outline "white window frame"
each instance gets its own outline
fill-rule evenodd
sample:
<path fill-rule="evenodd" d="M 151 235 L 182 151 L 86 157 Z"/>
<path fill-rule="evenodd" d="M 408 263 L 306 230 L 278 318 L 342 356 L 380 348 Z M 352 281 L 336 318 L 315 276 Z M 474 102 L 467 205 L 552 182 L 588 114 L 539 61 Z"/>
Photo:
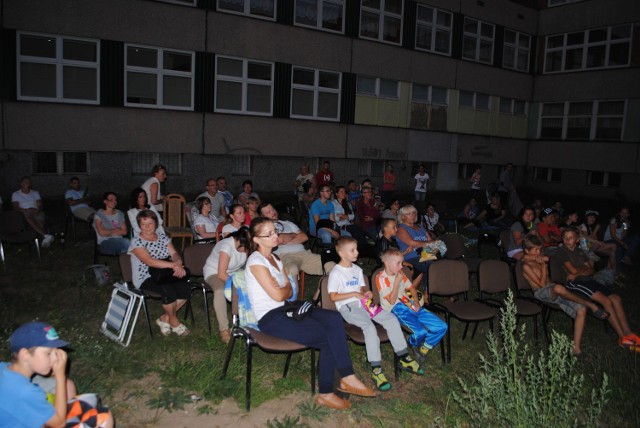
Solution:
<path fill-rule="evenodd" d="M 216 57 L 215 66 L 215 88 L 214 103 L 215 105 L 214 112 L 233 113 L 246 115 L 265 116 L 273 116 L 274 92 L 274 79 L 275 65 L 273 62 L 221 55 Z M 242 84 L 242 91 L 241 110 L 236 110 L 218 108 L 217 104 L 218 84 L 219 81 L 233 82 Z M 270 108 L 269 112 L 257 112 L 247 110 L 247 87 L 249 84 L 254 85 L 270 87 Z M 220 58 L 242 61 L 243 73 L 242 77 L 222 75 L 218 75 L 218 62 Z M 248 63 L 254 63 L 258 64 L 269 65 L 271 69 L 271 80 L 269 81 L 248 78 Z"/>
<path fill-rule="evenodd" d="M 591 141 L 596 139 L 598 122 L 598 118 L 607 117 L 612 118 L 621 117 L 620 139 L 602 139 L 602 141 L 624 141 L 624 131 L 627 109 L 627 100 L 613 99 L 611 100 L 599 100 L 569 101 L 561 102 L 563 101 L 550 102 L 547 104 L 563 104 L 563 116 L 553 115 L 543 116 L 544 106 L 545 103 L 541 103 L 540 116 L 538 123 L 538 139 L 543 138 L 541 137 L 542 127 L 542 119 L 547 118 L 562 119 L 562 123 L 561 136 L 557 139 L 566 140 L 584 141 L 587 140 Z M 567 138 L 568 122 L 571 117 L 590 117 L 590 127 L 588 139 L 576 138 Z M 599 115 L 599 102 L 613 102 L 611 101 L 624 102 L 623 111 L 621 115 Z M 573 102 L 592 102 L 591 114 L 588 115 L 570 114 L 570 104 Z"/>
<path fill-rule="evenodd" d="M 17 97 L 18 100 L 85 104 L 98 105 L 100 102 L 100 49 L 101 45 L 99 40 L 95 39 L 72 37 L 29 32 L 18 32 L 16 37 Z M 34 96 L 27 96 L 21 95 L 21 67 L 22 63 L 33 63 L 54 65 L 56 68 L 56 97 Z M 96 73 L 96 99 L 92 100 L 69 98 L 64 98 L 63 75 L 64 66 L 67 66 L 90 69 L 94 69 Z M 56 43 L 56 57 L 54 58 L 21 55 L 21 38 L 23 35 L 55 39 Z M 87 42 L 96 44 L 96 62 L 91 62 L 72 60 L 66 60 L 63 56 L 63 46 L 64 40 Z"/>
<path fill-rule="evenodd" d="M 523 72 L 528 72 L 529 70 L 530 57 L 532 36 L 524 33 L 509 29 L 505 29 L 504 32 L 503 61 L 503 67 L 505 68 Z M 505 65 L 505 59 L 507 56 L 507 48 L 511 48 L 513 51 L 513 66 L 509 66 Z M 508 32 L 514 33 L 515 44 L 508 43 L 506 35 Z M 519 60 L 520 56 L 519 53 L 526 53 L 525 57 L 526 59 L 526 64 L 522 65 Z M 520 47 L 520 43 L 523 38 L 528 38 L 527 46 L 526 48 Z"/>
<path fill-rule="evenodd" d="M 90 167 L 90 152 L 86 151 L 48 151 L 36 151 L 32 152 L 32 160 L 33 174 L 42 175 L 60 175 L 67 174 L 86 175 L 90 175 L 91 168 Z M 35 155 L 38 153 L 54 153 L 56 157 L 56 172 L 39 172 L 35 170 Z M 86 171 L 76 171 L 66 170 L 64 167 L 64 157 L 65 153 L 84 153 L 86 156 Z"/>
<path fill-rule="evenodd" d="M 411 83 L 411 102 L 415 103 L 430 104 L 442 106 L 448 106 L 449 102 L 449 92 L 447 88 L 431 85 L 427 85 L 415 83 Z M 427 100 L 421 99 L 416 99 L 414 96 L 414 89 L 416 85 L 428 88 L 427 89 Z M 442 89 L 446 91 L 446 99 L 444 103 L 437 102 L 433 100 L 433 90 L 437 88 L 438 89 Z"/>
<path fill-rule="evenodd" d="M 491 110 L 491 96 L 487 94 L 469 91 L 460 90 L 459 97 L 464 92 L 468 94 L 473 94 L 473 105 L 471 106 L 461 105 L 459 101 L 459 108 L 470 109 L 481 111 L 485 111 L 490 112 Z M 488 97 L 488 103 L 487 108 L 481 107 L 478 106 L 478 95 Z"/>
<path fill-rule="evenodd" d="M 587 171 L 587 186 L 593 186 L 609 188 L 620 188 L 620 186 L 609 185 L 610 179 L 611 174 L 617 174 L 619 177 L 619 181 L 623 180 L 622 179 L 621 173 L 617 172 L 590 171 Z M 603 173 L 603 184 L 592 183 L 592 173 Z"/>
<path fill-rule="evenodd" d="M 291 80 L 290 113 L 291 118 L 309 119 L 325 121 L 332 121 L 336 122 L 340 120 L 341 106 L 341 92 L 342 74 L 339 72 L 325 70 L 306 68 L 307 67 L 292 66 Z M 313 113 L 311 116 L 294 114 L 293 109 L 293 97 L 294 89 L 298 89 L 308 91 L 312 91 L 314 95 L 313 108 Z M 337 117 L 333 118 L 318 116 L 319 93 L 324 93 L 337 94 Z M 294 75 L 296 69 L 310 72 L 314 72 L 314 85 L 303 85 L 305 84 L 294 83 Z M 322 87 L 319 84 L 320 73 L 328 73 L 338 75 L 338 89 Z"/>
<path fill-rule="evenodd" d="M 315 26 L 303 23 L 297 22 L 298 0 L 295 0 L 294 7 L 294 25 L 309 28 L 319 29 L 318 30 L 340 34 L 344 34 L 345 24 L 345 0 L 312 0 L 317 3 L 316 22 Z M 324 4 L 327 3 L 342 6 L 342 15 L 341 19 L 342 23 L 341 30 L 338 31 L 333 29 L 323 27 L 324 9 Z"/>
<path fill-rule="evenodd" d="M 364 78 L 371 79 L 375 79 L 375 93 L 361 92 L 357 90 L 357 83 L 356 86 L 356 94 L 360 96 L 367 96 L 380 98 L 384 99 L 397 100 L 399 99 L 399 93 L 400 85 L 398 80 L 372 77 L 373 76 L 358 75 L 357 79 Z M 390 82 L 395 82 L 396 86 L 396 92 L 395 96 L 381 95 L 381 81 L 383 80 Z"/>
<path fill-rule="evenodd" d="M 528 103 L 523 100 L 514 99 L 512 98 L 500 97 L 499 114 L 508 114 L 516 116 L 527 116 L 528 108 Z M 524 112 L 521 114 L 517 113 L 515 107 L 518 102 L 524 103 Z M 509 106 L 507 111 L 504 111 L 503 106 L 503 102 L 508 102 Z"/>
<path fill-rule="evenodd" d="M 193 111 L 195 98 L 195 53 L 191 51 L 135 44 L 125 44 L 124 51 L 125 58 L 124 69 L 124 104 L 126 107 L 143 108 L 151 108 L 173 110 Z M 127 102 L 127 99 L 129 82 L 127 76 L 128 72 L 132 72 L 152 75 L 156 75 L 156 104 Z M 172 76 L 190 79 L 190 106 L 186 106 L 164 105 L 164 76 Z M 128 65 L 128 50 L 131 48 L 138 48 L 148 50 L 155 50 L 157 53 L 157 63 L 155 68 Z M 164 69 L 163 62 L 165 52 L 187 55 L 191 56 L 191 71 L 187 72 Z"/>
<path fill-rule="evenodd" d="M 417 3 L 416 16 L 416 26 L 415 31 L 416 37 L 415 48 L 416 50 L 425 51 L 441 55 L 451 56 L 452 44 L 453 22 L 453 14 L 450 12 L 435 8 L 431 6 Z M 436 35 L 438 31 L 446 31 L 448 34 L 448 38 L 449 42 L 447 51 L 443 52 L 436 49 Z M 418 46 L 418 31 L 419 27 L 424 27 L 425 31 L 431 31 L 431 46 L 428 48 Z M 432 21 L 430 22 L 423 21 L 418 18 L 419 14 L 421 8 L 431 10 L 432 16 Z M 449 15 L 451 24 L 451 26 L 440 25 L 437 23 L 437 19 L 440 14 L 444 14 Z"/>
<path fill-rule="evenodd" d="M 588 30 L 562 34 L 550 35 L 545 37 L 545 45 L 543 73 L 547 74 L 569 72 L 629 67 L 632 49 L 633 29 L 633 24 L 626 24 L 629 27 L 629 37 L 611 40 L 613 27 L 624 27 L 625 24 L 613 26 L 588 29 Z M 628 42 L 629 46 L 627 60 L 626 64 L 616 65 L 609 65 L 610 59 L 610 53 L 612 45 L 624 44 Z M 599 67 L 589 67 L 587 65 L 589 48 L 599 47 L 597 46 L 605 46 L 604 65 Z M 566 59 L 567 55 L 567 51 L 573 51 L 576 50 L 581 50 L 582 59 L 579 67 L 567 69 Z M 552 70 L 547 70 L 548 55 L 561 52 L 561 62 L 560 69 Z M 589 32 L 603 29 L 607 29 L 607 37 L 605 41 L 592 42 L 588 42 Z M 583 33 L 582 43 L 576 44 L 568 45 L 568 36 L 575 33 Z M 561 46 L 549 48 L 549 39 L 554 37 L 563 37 L 563 42 Z"/>
<path fill-rule="evenodd" d="M 495 25 L 475 18 L 465 17 L 464 20 L 463 43 L 462 58 L 473 61 L 486 64 L 493 64 L 495 41 Z M 483 42 L 489 42 L 491 46 L 491 57 L 489 61 L 480 60 L 481 44 Z M 475 40 L 475 48 L 473 57 L 465 56 L 464 49 L 464 39 L 467 38 Z M 490 26 L 492 30 L 492 37 L 487 37 L 482 35 L 482 26 L 485 25 Z M 471 21 L 476 21 L 476 31 L 472 32 L 466 31 L 467 23 Z"/>
<path fill-rule="evenodd" d="M 401 0 L 401 9 L 400 14 L 385 11 L 385 7 L 387 0 L 379 0 L 380 4 L 379 8 L 373 8 L 362 5 L 363 0 L 361 0 L 360 15 L 359 17 L 360 21 L 359 32 L 360 38 L 377 41 L 394 45 L 402 45 L 403 35 L 403 28 L 404 24 L 403 20 L 404 4 L 404 0 Z M 362 17 L 364 12 L 378 15 L 378 34 L 375 38 L 363 35 Z M 385 17 L 388 17 L 400 20 L 399 37 L 400 41 L 396 42 L 387 40 L 384 39 L 384 27 Z"/>
<path fill-rule="evenodd" d="M 153 153 L 135 152 L 132 157 L 132 175 L 149 175 L 153 166 L 158 164 L 162 164 L 166 167 L 169 174 L 174 175 L 182 175 L 183 163 L 182 153 Z M 168 157 L 173 157 L 170 161 Z M 144 165 L 140 165 L 141 162 Z"/>
<path fill-rule="evenodd" d="M 216 11 L 223 13 L 246 16 L 254 18 L 272 21 L 275 21 L 277 16 L 277 0 L 273 0 L 273 15 L 272 17 L 256 14 L 251 13 L 251 0 L 243 0 L 243 6 L 244 10 L 243 12 L 227 9 L 220 7 L 220 0 L 216 0 Z M 267 0 L 260 0 L 263 1 L 269 1 Z"/>

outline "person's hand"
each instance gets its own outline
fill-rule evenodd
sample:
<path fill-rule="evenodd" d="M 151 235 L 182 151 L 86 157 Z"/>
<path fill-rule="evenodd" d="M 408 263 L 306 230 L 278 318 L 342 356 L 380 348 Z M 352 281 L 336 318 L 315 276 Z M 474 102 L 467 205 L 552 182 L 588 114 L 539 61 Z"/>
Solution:
<path fill-rule="evenodd" d="M 333 230 L 331 230 L 331 234 L 333 238 L 337 238 L 336 239 L 340 237 L 340 235 L 337 231 Z"/>
<path fill-rule="evenodd" d="M 568 274 L 567 276 L 567 280 L 571 281 L 575 280 L 576 276 L 577 275 L 572 274 Z"/>
<path fill-rule="evenodd" d="M 52 373 L 56 379 L 65 378 L 67 359 L 68 359 L 67 354 L 63 349 L 57 348 L 52 350 Z"/>
<path fill-rule="evenodd" d="M 186 272 L 183 266 L 181 261 L 176 261 L 178 262 L 174 262 L 172 267 L 173 271 L 173 276 L 179 278 L 183 278 L 186 274 Z"/>
<path fill-rule="evenodd" d="M 364 294 L 365 298 L 369 299 L 373 297 L 373 293 L 370 291 L 366 291 Z"/>

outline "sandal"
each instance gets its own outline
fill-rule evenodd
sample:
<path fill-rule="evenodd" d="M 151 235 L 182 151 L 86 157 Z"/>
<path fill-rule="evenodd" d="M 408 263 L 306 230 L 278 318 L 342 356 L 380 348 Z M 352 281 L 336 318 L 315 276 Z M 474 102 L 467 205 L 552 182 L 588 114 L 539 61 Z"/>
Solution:
<path fill-rule="evenodd" d="M 171 327 L 171 331 L 177 335 L 180 336 L 184 336 L 189 335 L 190 331 L 189 330 L 185 325 L 181 323 L 176 327 Z"/>
<path fill-rule="evenodd" d="M 170 324 L 161 320 L 159 317 L 155 322 L 160 328 L 162 334 L 165 336 L 169 335 L 171 333 L 172 329 Z"/>
<path fill-rule="evenodd" d="M 599 320 L 603 321 L 608 319 L 609 315 L 609 313 L 600 308 L 595 311 L 592 311 L 592 315 L 598 319 Z"/>

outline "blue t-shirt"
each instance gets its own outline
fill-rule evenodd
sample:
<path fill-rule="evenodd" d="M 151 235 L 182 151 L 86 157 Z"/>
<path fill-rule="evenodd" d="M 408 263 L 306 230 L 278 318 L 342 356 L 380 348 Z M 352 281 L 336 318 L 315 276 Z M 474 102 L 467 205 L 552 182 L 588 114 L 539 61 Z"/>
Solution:
<path fill-rule="evenodd" d="M 400 224 L 399 227 L 405 229 L 412 239 L 416 241 L 423 241 L 428 242 L 427 232 L 421 224 L 419 230 L 415 230 L 409 227 L 404 224 Z M 410 251 L 404 256 L 404 260 L 408 262 L 420 258 L 420 254 L 415 251 Z M 409 246 L 403 242 L 396 236 L 396 241 L 398 245 L 399 251 L 404 252 Z"/>
<path fill-rule="evenodd" d="M 334 214 L 334 207 L 333 203 L 328 199 L 324 205 L 320 199 L 316 199 L 312 204 L 310 208 L 309 215 L 309 224 L 310 234 L 314 236 L 316 235 L 316 224 L 314 219 L 314 215 L 318 215 L 320 220 L 325 219 L 329 219 L 331 214 Z"/>
<path fill-rule="evenodd" d="M 38 428 L 43 426 L 55 413 L 55 409 L 47 400 L 45 392 L 37 386 L 31 383 L 30 379 L 9 369 L 9 364 L 2 362 L 0 365 L 0 428 Z"/>

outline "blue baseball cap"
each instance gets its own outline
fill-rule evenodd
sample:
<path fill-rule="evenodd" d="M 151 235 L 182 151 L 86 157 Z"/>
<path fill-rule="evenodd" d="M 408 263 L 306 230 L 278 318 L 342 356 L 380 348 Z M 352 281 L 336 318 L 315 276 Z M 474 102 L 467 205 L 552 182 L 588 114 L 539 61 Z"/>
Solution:
<path fill-rule="evenodd" d="M 58 348 L 68 346 L 69 342 L 60 340 L 57 331 L 50 325 L 43 322 L 29 322 L 24 324 L 14 331 L 10 339 L 11 345 L 10 352 L 17 352 L 23 348 L 41 347 Z"/>

